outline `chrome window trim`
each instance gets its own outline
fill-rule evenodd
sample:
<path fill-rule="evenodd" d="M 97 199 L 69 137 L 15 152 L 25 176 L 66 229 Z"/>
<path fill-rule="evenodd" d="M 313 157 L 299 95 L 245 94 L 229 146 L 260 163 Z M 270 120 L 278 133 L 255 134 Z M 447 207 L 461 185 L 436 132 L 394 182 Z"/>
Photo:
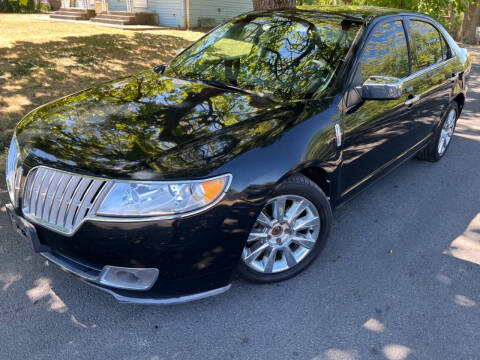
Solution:
<path fill-rule="evenodd" d="M 435 70 L 435 69 L 448 64 L 453 61 L 457 59 L 457 55 L 455 55 L 450 58 L 436 63 L 428 66 L 417 71 L 404 78 L 400 79 L 404 82 L 412 80 L 430 71 Z"/>
<path fill-rule="evenodd" d="M 436 63 L 412 73 L 407 76 L 400 79 L 403 82 L 415 79 L 416 77 L 420 76 L 429 71 L 433 70 L 442 65 L 457 60 L 458 55 L 455 50 L 453 50 L 452 45 L 447 36 L 445 36 L 443 31 L 439 29 L 436 25 L 432 23 L 430 19 L 420 16 L 416 16 L 416 14 L 398 14 L 400 15 L 390 16 L 382 19 L 375 23 L 364 33 L 365 37 L 363 42 L 356 51 L 357 55 L 353 62 L 351 69 L 346 82 L 348 85 L 344 93 L 344 97 L 352 88 L 352 84 L 354 77 L 359 65 L 360 59 L 372 34 L 378 26 L 388 22 L 401 21 L 404 27 L 404 30 L 407 30 L 404 26 L 408 26 L 408 22 L 412 20 L 426 22 L 434 27 L 444 39 L 447 44 L 449 45 L 452 56 L 449 58 Z M 410 47 L 410 38 L 409 29 L 405 34 L 408 47 Z M 410 48 L 408 48 L 410 61 L 414 61 Z M 348 103 L 346 106 L 349 107 Z"/>
<path fill-rule="evenodd" d="M 456 52 L 452 49 L 452 46 L 442 30 L 435 24 L 430 20 L 432 19 L 425 18 L 421 16 L 416 16 L 415 14 L 407 17 L 407 27 L 411 21 L 417 21 L 426 23 L 430 25 L 438 32 L 440 37 L 447 43 L 450 49 L 451 57 L 447 59 L 442 60 L 434 64 L 428 66 L 417 71 L 412 73 L 403 80 L 407 81 L 415 78 L 427 72 L 435 69 L 443 64 L 447 64 L 451 61 L 456 60 L 457 56 L 458 56 Z M 410 28 L 408 28 L 409 37 L 411 37 L 410 32 Z M 415 54 L 417 49 L 414 49 Z M 413 56 L 412 59 L 413 62 Z"/>
<path fill-rule="evenodd" d="M 26 189 L 22 189 L 22 213 L 25 218 L 33 223 L 44 227 L 57 233 L 71 238 L 85 222 L 90 221 L 120 223 L 131 223 L 135 222 L 139 223 L 152 222 L 164 220 L 173 220 L 200 214 L 210 209 L 218 204 L 224 197 L 230 188 L 233 178 L 232 174 L 228 173 L 202 179 L 189 180 L 157 181 L 147 180 L 149 181 L 135 180 L 117 180 L 110 178 L 99 177 L 71 172 L 41 165 L 30 169 L 28 173 L 41 168 L 79 177 L 104 181 L 106 182 L 103 188 L 93 201 L 91 209 L 88 215 L 86 216 L 68 232 L 61 228 L 39 218 L 23 212 L 23 191 Z M 192 183 L 203 182 L 207 180 L 212 180 L 223 177 L 229 178 L 223 192 L 222 192 L 215 201 L 203 207 L 193 211 L 183 213 L 153 216 L 124 217 L 102 216 L 96 214 L 97 210 L 102 202 L 110 192 L 116 182 L 131 183 L 154 184 L 179 184 L 187 182 Z"/>

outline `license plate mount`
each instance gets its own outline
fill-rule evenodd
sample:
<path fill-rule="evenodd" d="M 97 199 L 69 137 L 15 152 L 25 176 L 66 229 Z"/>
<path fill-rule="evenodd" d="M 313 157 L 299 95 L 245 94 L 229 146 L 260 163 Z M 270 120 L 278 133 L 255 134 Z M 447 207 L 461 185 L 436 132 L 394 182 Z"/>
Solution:
<path fill-rule="evenodd" d="M 26 220 L 16 214 L 14 209 L 11 204 L 6 204 L 7 214 L 10 220 L 11 224 L 13 228 L 21 237 L 25 239 L 32 244 L 33 250 L 38 253 L 51 251 L 48 247 L 41 243 L 38 237 L 37 232 L 34 226 Z"/>

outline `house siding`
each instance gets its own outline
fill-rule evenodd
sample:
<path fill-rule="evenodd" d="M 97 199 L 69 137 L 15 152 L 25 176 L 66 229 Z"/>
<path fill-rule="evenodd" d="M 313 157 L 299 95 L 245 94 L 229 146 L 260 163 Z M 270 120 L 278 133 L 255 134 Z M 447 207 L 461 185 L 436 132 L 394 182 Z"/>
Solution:
<path fill-rule="evenodd" d="M 252 0 L 225 0 L 221 1 L 215 0 L 190 0 L 190 22 L 192 27 L 196 27 L 199 26 L 199 19 L 206 18 L 214 19 L 217 24 L 222 23 L 242 13 L 254 10 L 253 9 Z"/>
<path fill-rule="evenodd" d="M 148 0 L 148 6 L 149 10 L 157 13 L 159 17 L 159 25 L 174 27 L 185 27 L 185 17 L 184 0 Z"/>
<path fill-rule="evenodd" d="M 217 24 L 222 23 L 242 13 L 253 10 L 252 0 L 190 0 L 190 27 L 199 27 L 199 19 L 205 18 L 211 19 Z M 148 0 L 148 8 L 135 8 L 134 10 L 138 12 L 154 12 L 158 14 L 159 18 L 159 25 L 173 27 L 185 27 L 185 0 Z M 126 11 L 126 0 L 109 0 L 109 11 Z M 136 0 L 132 0 L 134 4 Z"/>
<path fill-rule="evenodd" d="M 111 0 L 109 1 L 108 2 L 108 6 L 110 11 L 126 11 L 126 0 L 121 0 L 119 1 L 115 0 Z"/>
<path fill-rule="evenodd" d="M 184 0 L 147 0 L 148 8 L 134 8 L 134 12 L 154 12 L 158 14 L 159 18 L 159 25 L 173 27 L 185 27 L 184 6 Z M 126 0 L 109 0 L 109 11 L 126 11 L 127 7 L 126 4 Z M 135 0 L 131 1 L 135 4 Z"/>

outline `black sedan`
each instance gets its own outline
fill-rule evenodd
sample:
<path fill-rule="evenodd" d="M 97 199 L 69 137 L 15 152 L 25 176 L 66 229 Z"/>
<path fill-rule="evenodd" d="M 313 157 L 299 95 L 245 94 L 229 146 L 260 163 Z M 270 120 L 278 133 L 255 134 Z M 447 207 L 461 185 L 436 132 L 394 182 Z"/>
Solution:
<path fill-rule="evenodd" d="M 6 206 L 14 228 L 44 257 L 124 302 L 169 304 L 202 298 L 228 290 L 235 271 L 252 282 L 272 282 L 287 279 L 304 270 L 322 252 L 332 224 L 332 210 L 413 155 L 432 162 L 442 158 L 450 145 L 457 120 L 464 105 L 471 62 L 465 49 L 460 48 L 440 24 L 425 15 L 378 8 L 337 7 L 314 10 L 285 10 L 247 13 L 214 29 L 167 64 L 62 98 L 32 111 L 18 124 L 9 149 L 6 178 L 11 202 Z"/>

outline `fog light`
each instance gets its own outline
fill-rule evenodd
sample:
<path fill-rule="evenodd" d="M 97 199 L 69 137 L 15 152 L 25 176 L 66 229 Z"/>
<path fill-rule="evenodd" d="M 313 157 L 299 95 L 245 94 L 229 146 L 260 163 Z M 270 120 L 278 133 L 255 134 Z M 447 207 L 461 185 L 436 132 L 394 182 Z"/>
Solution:
<path fill-rule="evenodd" d="M 155 268 L 129 268 L 109 266 L 105 266 L 100 275 L 99 283 L 108 286 L 122 289 L 135 290 L 147 290 L 152 287 L 157 279 L 159 271 Z"/>

